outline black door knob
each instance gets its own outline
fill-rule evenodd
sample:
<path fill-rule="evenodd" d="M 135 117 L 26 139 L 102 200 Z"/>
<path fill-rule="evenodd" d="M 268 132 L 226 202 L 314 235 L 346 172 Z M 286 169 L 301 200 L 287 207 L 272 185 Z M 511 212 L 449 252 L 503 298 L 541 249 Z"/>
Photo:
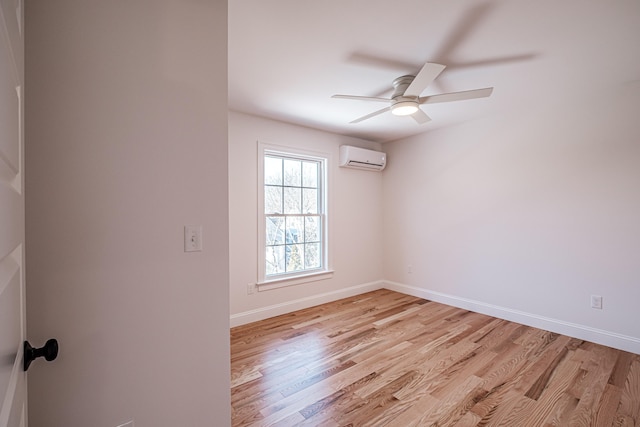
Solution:
<path fill-rule="evenodd" d="M 57 357 L 58 353 L 58 343 L 56 339 L 49 339 L 42 348 L 33 348 L 28 341 L 24 341 L 24 371 L 27 371 L 32 361 L 39 357 L 44 357 L 48 361 L 52 361 Z"/>

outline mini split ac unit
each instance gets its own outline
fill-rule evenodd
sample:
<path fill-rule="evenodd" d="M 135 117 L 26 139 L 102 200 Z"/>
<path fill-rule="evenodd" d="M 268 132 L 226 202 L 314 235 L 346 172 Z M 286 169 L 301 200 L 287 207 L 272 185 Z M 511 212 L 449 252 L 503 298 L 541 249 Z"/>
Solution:
<path fill-rule="evenodd" d="M 344 145 L 340 147 L 340 161 L 339 165 L 343 167 L 380 171 L 384 169 L 386 165 L 386 153 L 350 146 Z"/>

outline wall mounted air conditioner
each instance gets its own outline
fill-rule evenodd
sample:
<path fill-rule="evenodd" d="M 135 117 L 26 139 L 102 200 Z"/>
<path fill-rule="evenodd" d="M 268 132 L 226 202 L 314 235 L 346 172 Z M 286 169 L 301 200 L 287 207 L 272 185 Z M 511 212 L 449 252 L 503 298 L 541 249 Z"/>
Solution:
<path fill-rule="evenodd" d="M 340 147 L 340 167 L 344 167 L 378 171 L 380 171 L 384 169 L 386 165 L 386 153 L 350 146 L 344 145 Z"/>

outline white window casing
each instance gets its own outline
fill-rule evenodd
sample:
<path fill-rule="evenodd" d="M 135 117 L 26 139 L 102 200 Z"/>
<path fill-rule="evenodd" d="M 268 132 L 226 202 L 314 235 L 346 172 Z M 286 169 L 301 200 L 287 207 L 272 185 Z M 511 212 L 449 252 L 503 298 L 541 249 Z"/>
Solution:
<path fill-rule="evenodd" d="M 258 268 L 257 289 L 260 291 L 322 280 L 332 277 L 329 234 L 330 226 L 329 204 L 331 154 L 261 142 L 258 141 Z M 278 167 L 282 167 L 282 172 L 278 173 Z M 313 179 L 316 172 L 317 182 Z M 265 179 L 265 169 L 268 175 Z"/>

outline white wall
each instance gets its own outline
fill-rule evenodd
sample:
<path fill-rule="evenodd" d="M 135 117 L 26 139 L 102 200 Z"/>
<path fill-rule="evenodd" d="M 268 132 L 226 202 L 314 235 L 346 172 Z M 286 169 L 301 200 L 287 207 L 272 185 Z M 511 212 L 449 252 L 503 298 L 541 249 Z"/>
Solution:
<path fill-rule="evenodd" d="M 41 345 L 50 337 L 58 338 L 61 352 L 56 362 L 35 361 L 28 374 L 30 427 L 94 426 L 112 427 L 134 418 L 136 426 L 221 426 L 230 424 L 229 361 L 227 158 L 227 41 L 227 1 L 161 0 L 119 1 L 61 0 L 26 2 L 26 167 L 28 335 L 32 344 Z M 204 232 L 204 250 L 199 253 L 183 253 L 183 225 L 202 224 Z"/>
<path fill-rule="evenodd" d="M 382 240 L 380 234 L 382 227 L 381 207 L 382 195 L 382 174 L 377 172 L 338 168 L 339 145 L 353 145 L 379 150 L 379 144 L 310 129 L 234 112 L 229 112 L 229 122 L 230 296 L 230 307 L 233 325 L 245 323 L 359 293 L 379 287 L 379 281 L 382 277 Z M 333 278 L 305 284 L 247 294 L 247 284 L 257 282 L 257 224 L 258 220 L 257 199 L 258 184 L 257 171 L 257 141 L 324 152 L 331 154 L 329 172 L 331 181 L 329 185 L 329 240 L 335 274 Z"/>
<path fill-rule="evenodd" d="M 640 224 L 640 122 L 638 118 L 640 87 L 637 82 L 611 89 L 611 94 L 566 101 L 555 100 L 543 111 L 526 111 L 490 118 L 386 144 L 389 162 L 383 181 L 385 235 L 384 274 L 390 288 L 615 346 L 640 353 Z M 604 309 L 590 309 L 591 294 L 604 296 Z M 412 265 L 413 273 L 407 273 L 407 265 Z"/>

